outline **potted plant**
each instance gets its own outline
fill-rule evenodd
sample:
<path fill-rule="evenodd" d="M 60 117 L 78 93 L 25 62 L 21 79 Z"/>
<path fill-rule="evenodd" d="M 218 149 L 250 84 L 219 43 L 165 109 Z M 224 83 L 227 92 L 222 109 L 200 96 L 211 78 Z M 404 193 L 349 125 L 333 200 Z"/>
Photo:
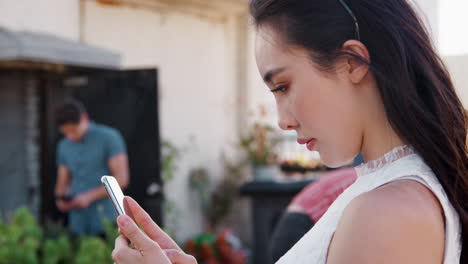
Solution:
<path fill-rule="evenodd" d="M 240 147 L 246 152 L 246 160 L 252 168 L 252 172 L 255 180 L 272 180 L 279 171 L 277 161 L 278 156 L 277 151 L 277 147 L 281 140 L 278 132 L 271 126 L 263 124 L 255 123 L 252 128 L 245 137 L 241 138 L 240 143 Z"/>
<path fill-rule="evenodd" d="M 203 168 L 193 169 L 190 174 L 190 186 L 196 193 L 200 200 L 205 225 L 204 232 L 193 237 L 187 240 L 185 247 L 188 253 L 196 257 L 198 263 L 222 264 L 243 264 L 247 263 L 247 252 L 242 246 L 240 241 L 229 228 L 220 229 L 222 220 L 228 215 L 231 210 L 236 199 L 238 199 L 238 188 L 242 180 L 244 164 L 229 163 L 223 156 L 224 166 L 224 173 L 221 179 L 215 183 L 210 176 L 207 169 Z"/>

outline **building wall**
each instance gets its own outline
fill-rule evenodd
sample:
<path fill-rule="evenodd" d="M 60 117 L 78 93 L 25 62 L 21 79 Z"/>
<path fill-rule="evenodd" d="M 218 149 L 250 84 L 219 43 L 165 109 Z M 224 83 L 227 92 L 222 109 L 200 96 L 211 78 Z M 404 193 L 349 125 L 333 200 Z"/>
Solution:
<path fill-rule="evenodd" d="M 438 15 L 440 19 L 438 21 L 438 26 L 440 30 L 439 36 L 440 48 L 441 53 L 445 56 L 454 56 L 468 54 L 468 34 L 466 34 L 466 26 L 468 26 L 468 17 L 465 12 L 468 8 L 468 1 L 462 0 L 438 0 L 439 2 Z"/>
<path fill-rule="evenodd" d="M 277 126 L 278 119 L 277 118 L 276 103 L 273 94 L 267 89 L 269 89 L 264 82 L 261 77 L 256 64 L 255 55 L 255 40 L 256 36 L 254 27 L 249 27 L 248 41 L 249 43 L 247 51 L 248 57 L 247 63 L 248 75 L 247 79 L 248 87 L 248 119 L 250 123 L 258 121 L 267 123 L 273 126 Z"/>
<path fill-rule="evenodd" d="M 468 79 L 464 73 L 468 65 L 468 34 L 464 34 L 459 30 L 468 24 L 468 17 L 465 12 L 468 8 L 468 2 L 464 0 L 411 0 L 416 2 L 417 9 L 427 23 L 429 30 L 432 34 L 433 40 L 439 52 L 444 59 L 447 66 L 452 77 L 459 96 L 464 104 L 465 108 L 468 108 Z"/>
<path fill-rule="evenodd" d="M 439 0 L 410 0 L 413 4 L 414 7 L 419 14 L 426 26 L 436 46 L 440 45 L 439 41 L 440 31 L 440 26 L 439 22 L 440 20 L 439 5 L 440 7 Z"/>
<path fill-rule="evenodd" d="M 27 205 L 31 208 L 34 214 L 38 214 L 39 204 L 39 183 L 38 179 L 39 173 L 38 139 L 37 136 L 39 131 L 37 112 L 38 98 L 36 93 L 37 89 L 37 81 L 32 75 L 18 72 L 14 73 L 0 71 L 0 144 L 1 148 L 0 155 L 0 192 L 2 195 L 0 202 L 0 215 L 4 216 L 10 213 L 20 206 Z"/>
<path fill-rule="evenodd" d="M 445 62 L 451 75 L 458 93 L 458 95 L 462 101 L 464 105 L 465 109 L 468 109 L 468 77 L 467 73 L 468 65 L 468 53 L 464 55 L 458 55 L 448 56 L 444 57 Z"/>
<path fill-rule="evenodd" d="M 67 38 L 74 40 L 78 40 L 79 36 L 79 0 L 43 0 L 39 1 L 35 0 L 2 0 L 0 3 L 0 27 L 5 27 L 12 30 L 23 30 L 47 33 Z"/>
<path fill-rule="evenodd" d="M 206 17 L 174 10 L 161 10 L 139 7 L 117 6 L 109 6 L 87 1 L 84 30 L 84 41 L 114 50 L 123 54 L 123 68 L 158 68 L 159 81 L 161 133 L 163 139 L 171 141 L 183 150 L 181 159 L 176 161 L 178 168 L 175 179 L 166 186 L 166 193 L 169 199 L 174 201 L 179 212 L 177 233 L 179 239 L 183 239 L 202 230 L 202 219 L 197 200 L 187 184 L 190 170 L 197 167 L 206 167 L 214 179 L 219 178 L 223 172 L 221 157 L 223 153 L 230 157 L 235 156 L 233 147 L 238 138 L 238 87 L 236 58 L 237 42 L 236 15 L 227 14 L 223 17 Z"/>
<path fill-rule="evenodd" d="M 466 109 L 468 109 L 468 78 L 465 70 L 468 68 L 468 34 L 465 33 L 465 27 L 468 26 L 468 17 L 465 12 L 468 8 L 468 2 L 463 0 L 439 0 L 438 16 L 441 18 L 438 22 L 440 30 L 439 37 L 439 49 L 444 58 L 448 68 L 451 74 L 458 93 Z"/>

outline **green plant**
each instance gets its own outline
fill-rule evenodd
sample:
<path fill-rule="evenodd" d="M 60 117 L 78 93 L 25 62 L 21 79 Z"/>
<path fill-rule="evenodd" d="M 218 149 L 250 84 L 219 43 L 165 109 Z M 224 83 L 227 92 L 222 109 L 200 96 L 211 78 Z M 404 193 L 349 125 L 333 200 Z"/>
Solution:
<path fill-rule="evenodd" d="M 177 168 L 177 162 L 181 157 L 182 151 L 171 142 L 168 140 L 164 140 L 161 146 L 162 154 L 161 164 L 162 170 L 162 179 L 165 185 L 174 179 L 175 172 Z M 163 207 L 165 218 L 165 222 L 164 231 L 170 235 L 174 239 L 178 238 L 177 237 L 178 221 L 180 213 L 174 201 L 170 200 L 166 196 L 163 203 Z"/>
<path fill-rule="evenodd" d="M 106 219 L 105 221 L 104 219 L 103 225 L 105 234 L 106 242 L 109 248 L 114 248 L 115 240 L 120 234 L 118 230 L 118 228 L 115 223 L 113 223 L 110 221 Z"/>
<path fill-rule="evenodd" d="M 114 247 L 115 239 L 120 235 L 116 225 L 108 220 L 104 220 L 103 224 L 105 235 L 105 239 L 99 238 L 101 237 L 87 236 L 79 237 L 77 241 L 76 252 L 74 258 L 74 264 L 87 264 L 102 263 L 104 264 L 109 263 L 109 264 L 113 263 L 111 256 L 112 251 Z"/>
<path fill-rule="evenodd" d="M 26 207 L 21 207 L 15 211 L 10 220 L 11 224 L 9 225 L 0 222 L 0 264 L 34 264 L 39 263 L 39 255 L 38 255 L 41 244 L 43 233 L 36 220 Z"/>
<path fill-rule="evenodd" d="M 45 240 L 42 249 L 42 264 L 47 264 L 72 263 L 73 259 L 72 251 L 72 247 L 70 239 L 67 235 L 62 234 L 58 238 L 52 239 L 54 238 L 49 238 Z"/>
<path fill-rule="evenodd" d="M 177 241 L 177 237 L 178 233 L 177 233 L 179 225 L 180 212 L 175 202 L 172 200 L 166 198 L 163 204 L 163 208 L 165 216 L 164 226 L 163 228 L 164 232 L 168 234 L 171 238 Z"/>
<path fill-rule="evenodd" d="M 239 146 L 245 151 L 246 155 L 247 162 L 255 166 L 261 166 L 275 164 L 277 160 L 278 155 L 277 154 L 276 148 L 280 142 L 280 137 L 276 130 L 272 127 L 268 125 L 263 124 L 255 123 L 251 129 L 246 136 L 241 138 Z"/>
<path fill-rule="evenodd" d="M 109 263 L 113 263 L 111 256 L 112 250 L 106 243 L 104 240 L 98 237 L 85 236 L 79 238 L 78 249 L 76 255 L 74 259 L 74 264 L 82 264 Z"/>
<path fill-rule="evenodd" d="M 0 219 L 0 264 L 93 264 L 97 263 L 102 264 L 112 264 L 111 254 L 115 239 L 119 234 L 116 226 L 108 220 L 103 223 L 106 235 L 105 240 L 99 237 L 88 236 L 75 239 L 71 238 L 69 234 L 61 225 L 54 223 L 47 223 L 45 230 L 40 226 L 36 219 L 26 207 L 19 207 L 12 215 L 9 219 L 9 223 L 5 223 Z"/>
<path fill-rule="evenodd" d="M 223 155 L 224 173 L 222 178 L 218 183 L 213 184 L 207 170 L 203 168 L 193 169 L 190 175 L 190 186 L 197 194 L 201 202 L 202 211 L 205 219 L 208 226 L 207 230 L 215 230 L 224 217 L 228 215 L 238 194 L 238 188 L 243 179 L 243 172 L 244 164 L 228 162 Z"/>
<path fill-rule="evenodd" d="M 162 168 L 162 172 L 163 180 L 165 183 L 171 181 L 174 177 L 174 173 L 177 167 L 176 163 L 176 159 L 181 157 L 181 151 L 171 142 L 167 140 L 164 140 L 162 144 L 162 162 L 161 160 Z"/>

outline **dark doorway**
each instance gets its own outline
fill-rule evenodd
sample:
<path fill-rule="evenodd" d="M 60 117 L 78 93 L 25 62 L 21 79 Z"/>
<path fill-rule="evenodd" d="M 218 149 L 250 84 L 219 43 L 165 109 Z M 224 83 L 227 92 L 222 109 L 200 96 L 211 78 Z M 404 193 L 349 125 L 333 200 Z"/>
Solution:
<path fill-rule="evenodd" d="M 59 74 L 46 73 L 42 75 L 40 91 L 42 99 L 41 103 L 43 144 L 42 167 L 42 216 L 56 219 L 62 217 L 56 210 L 53 195 L 53 188 L 56 174 L 55 155 L 56 144 L 61 137 L 55 127 L 53 110 L 65 99 L 71 97 L 82 101 L 86 107 L 90 116 L 93 121 L 113 127 L 120 131 L 126 141 L 130 167 L 130 184 L 124 193 L 135 198 L 158 224 L 162 225 L 162 183 L 160 173 L 160 143 L 158 109 L 157 71 L 153 69 L 120 71 L 108 70 L 74 70 Z M 148 187 L 153 185 L 152 189 L 160 191 L 150 191 Z"/>

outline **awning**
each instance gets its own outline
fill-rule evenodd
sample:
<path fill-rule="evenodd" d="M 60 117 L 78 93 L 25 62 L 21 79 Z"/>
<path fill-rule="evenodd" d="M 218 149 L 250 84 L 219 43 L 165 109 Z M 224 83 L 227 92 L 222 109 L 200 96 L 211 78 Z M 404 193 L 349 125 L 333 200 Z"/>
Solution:
<path fill-rule="evenodd" d="M 71 66 L 97 68 L 119 68 L 121 60 L 120 54 L 115 52 L 89 45 L 47 34 L 28 32 L 15 32 L 0 27 L 0 61 L 27 61 Z"/>

